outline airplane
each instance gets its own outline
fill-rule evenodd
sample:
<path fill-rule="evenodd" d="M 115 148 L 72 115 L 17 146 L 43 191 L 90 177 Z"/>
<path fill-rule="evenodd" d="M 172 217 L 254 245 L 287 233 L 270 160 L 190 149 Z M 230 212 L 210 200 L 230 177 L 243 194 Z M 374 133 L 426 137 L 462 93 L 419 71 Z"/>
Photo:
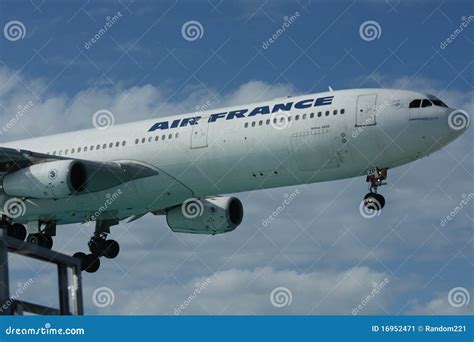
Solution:
<path fill-rule="evenodd" d="M 244 214 L 242 202 L 236 197 L 225 194 L 350 178 L 366 175 L 369 191 L 360 203 L 365 210 L 375 212 L 384 209 L 386 199 L 377 191 L 385 182 L 388 170 L 415 161 L 436 151 L 459 137 L 469 126 L 469 115 L 464 111 L 449 107 L 437 97 L 420 92 L 394 89 L 361 89 L 333 90 L 327 92 L 280 98 L 264 102 L 218 109 L 206 110 L 124 124 L 108 126 L 5 143 L 0 149 L 0 203 L 2 210 L 0 225 L 11 236 L 45 248 L 52 248 L 57 225 L 77 223 L 94 224 L 94 232 L 88 244 L 89 253 L 78 252 L 73 255 L 80 259 L 82 270 L 93 273 L 99 269 L 101 257 L 114 258 L 119 254 L 119 243 L 108 238 L 111 226 L 136 220 L 148 213 L 165 216 L 171 230 L 178 233 L 219 234 L 232 231 L 241 224 Z"/>

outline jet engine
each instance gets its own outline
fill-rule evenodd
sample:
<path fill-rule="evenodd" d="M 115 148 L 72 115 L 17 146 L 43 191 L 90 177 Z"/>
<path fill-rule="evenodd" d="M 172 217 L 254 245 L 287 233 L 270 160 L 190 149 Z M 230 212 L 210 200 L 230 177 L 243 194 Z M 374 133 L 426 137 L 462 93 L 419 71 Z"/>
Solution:
<path fill-rule="evenodd" d="M 4 176 L 3 181 L 3 189 L 6 195 L 16 197 L 26 197 L 46 199 L 55 199 L 64 198 L 73 194 L 80 193 L 85 190 L 87 175 L 87 170 L 82 162 L 75 160 L 58 160 L 55 161 L 31 165 L 11 173 Z"/>
<path fill-rule="evenodd" d="M 210 197 L 202 199 L 192 198 L 187 200 L 180 205 L 167 210 L 166 216 L 167 222 L 172 231 L 183 233 L 206 234 L 210 234 L 214 235 L 229 232 L 235 229 L 241 222 L 243 218 L 243 207 L 241 202 L 238 198 L 232 197 Z"/>

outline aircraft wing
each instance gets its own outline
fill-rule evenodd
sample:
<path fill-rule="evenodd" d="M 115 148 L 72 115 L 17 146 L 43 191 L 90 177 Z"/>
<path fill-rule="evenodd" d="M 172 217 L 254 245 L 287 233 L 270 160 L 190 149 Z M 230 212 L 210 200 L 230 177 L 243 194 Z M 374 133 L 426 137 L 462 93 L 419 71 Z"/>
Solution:
<path fill-rule="evenodd" d="M 158 171 L 152 169 L 146 166 L 131 162 L 105 162 L 77 159 L 64 156 L 57 156 L 40 153 L 27 150 L 0 147 L 0 177 L 4 178 L 8 173 L 7 177 L 23 169 L 36 165 L 55 165 L 62 161 L 66 164 L 73 161 L 86 171 L 87 179 L 87 186 L 85 190 L 89 192 L 104 190 L 121 184 L 129 181 L 157 175 Z M 42 177 L 29 172 L 27 177 L 41 179 Z"/>

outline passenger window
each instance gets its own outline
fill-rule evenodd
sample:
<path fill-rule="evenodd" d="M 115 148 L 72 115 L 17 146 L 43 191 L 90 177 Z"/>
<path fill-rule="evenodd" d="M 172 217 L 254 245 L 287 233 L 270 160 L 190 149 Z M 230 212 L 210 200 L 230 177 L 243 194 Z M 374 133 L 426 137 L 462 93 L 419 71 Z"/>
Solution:
<path fill-rule="evenodd" d="M 96 146 L 96 150 L 99 150 L 100 149 L 100 145 L 99 144 Z"/>
<path fill-rule="evenodd" d="M 90 151 L 93 151 L 94 150 L 94 146 L 92 144 L 90 147 Z"/>
<path fill-rule="evenodd" d="M 263 122 L 261 119 L 259 122 L 259 126 L 262 126 Z"/>
<path fill-rule="evenodd" d="M 69 151 L 67 148 L 65 151 L 65 155 L 67 155 Z"/>
<path fill-rule="evenodd" d="M 245 123 L 244 126 L 244 128 L 248 128 L 248 123 Z"/>
<path fill-rule="evenodd" d="M 139 143 L 139 139 L 136 139 L 135 142 L 135 144 L 138 144 Z"/>
<path fill-rule="evenodd" d="M 328 111 L 326 111 L 325 115 L 328 116 L 329 116 L 330 112 Z"/>
<path fill-rule="evenodd" d="M 311 113 L 310 116 L 311 119 L 314 118 L 314 113 Z"/>
<path fill-rule="evenodd" d="M 148 140 L 148 142 L 151 142 L 152 141 L 152 137 L 149 137 Z"/>
<path fill-rule="evenodd" d="M 423 99 L 422 103 L 422 107 L 427 107 L 432 106 L 432 103 L 427 99 Z"/>
<path fill-rule="evenodd" d="M 122 146 L 125 146 L 126 145 L 126 141 L 124 141 L 126 140 L 122 141 Z"/>
<path fill-rule="evenodd" d="M 321 117 L 322 116 L 322 112 L 318 112 L 317 116 L 318 114 L 318 117 Z"/>
<path fill-rule="evenodd" d="M 141 142 L 144 143 L 145 143 L 146 139 L 144 138 L 142 138 Z"/>
<path fill-rule="evenodd" d="M 336 110 L 334 110 L 333 113 L 333 115 L 337 115 L 338 111 Z"/>
<path fill-rule="evenodd" d="M 252 127 L 255 127 L 255 122 L 254 120 L 251 124 Z"/>
<path fill-rule="evenodd" d="M 159 140 L 159 136 L 156 136 L 155 139 L 155 141 L 158 141 Z"/>
<path fill-rule="evenodd" d="M 270 123 L 270 119 L 267 119 L 266 121 L 266 125 L 269 125 Z"/>
<path fill-rule="evenodd" d="M 299 115 L 296 115 L 295 118 L 296 121 L 299 120 Z"/>
<path fill-rule="evenodd" d="M 120 142 L 116 142 L 115 147 L 119 147 L 120 146 Z"/>
<path fill-rule="evenodd" d="M 103 144 L 102 148 L 105 149 L 107 148 L 107 144 Z"/>
<path fill-rule="evenodd" d="M 56 151 L 53 151 L 52 155 L 56 155 Z"/>
<path fill-rule="evenodd" d="M 341 109 L 340 112 L 340 114 L 344 114 L 345 113 L 345 109 Z"/>
<path fill-rule="evenodd" d="M 112 148 L 114 144 L 113 143 L 109 143 L 109 148 Z"/>
<path fill-rule="evenodd" d="M 85 152 L 89 149 L 88 148 L 86 145 L 84 148 L 84 152 Z"/>
<path fill-rule="evenodd" d="M 307 114 L 303 114 L 302 118 L 304 121 L 307 117 Z"/>
<path fill-rule="evenodd" d="M 61 157 L 62 153 L 62 150 L 59 150 L 59 154 Z"/>
<path fill-rule="evenodd" d="M 275 117 L 273 120 L 274 125 L 275 124 L 277 123 L 277 119 Z"/>
<path fill-rule="evenodd" d="M 175 138 L 178 138 L 179 137 L 179 133 L 176 133 L 175 136 Z"/>
<path fill-rule="evenodd" d="M 172 139 L 172 134 L 169 134 L 168 137 L 168 139 Z"/>
<path fill-rule="evenodd" d="M 162 137 L 162 140 L 165 140 L 166 136 L 164 134 Z"/>
<path fill-rule="evenodd" d="M 413 100 L 411 103 L 410 101 L 409 108 L 419 108 L 421 103 L 421 100 L 420 99 L 417 99 Z"/>
<path fill-rule="evenodd" d="M 78 154 L 79 153 L 81 152 L 81 148 L 80 146 L 77 150 Z"/>

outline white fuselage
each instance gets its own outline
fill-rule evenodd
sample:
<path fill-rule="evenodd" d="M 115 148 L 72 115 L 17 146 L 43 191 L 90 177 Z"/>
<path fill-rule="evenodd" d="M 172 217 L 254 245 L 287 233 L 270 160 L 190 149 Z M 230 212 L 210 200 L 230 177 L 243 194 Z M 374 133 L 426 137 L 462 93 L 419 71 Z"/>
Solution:
<path fill-rule="evenodd" d="M 23 149 L 78 159 L 101 161 L 125 161 L 141 164 L 158 171 L 158 175 L 129 182 L 108 190 L 73 196 L 60 200 L 37 199 L 26 200 L 27 209 L 19 221 L 53 220 L 59 224 L 83 222 L 107 202 L 103 216 L 121 219 L 151 211 L 156 212 L 179 204 L 191 197 L 199 197 L 347 178 L 363 175 L 372 167 L 393 168 L 427 155 L 455 139 L 461 132 L 450 129 L 446 118 L 452 109 L 437 106 L 409 109 L 409 102 L 417 98 L 427 98 L 426 94 L 408 91 L 376 89 L 356 89 L 336 91 L 285 98 L 254 104 L 167 117 L 113 126 L 104 130 L 92 129 L 7 143 L 2 146 Z M 3 195 L 1 200 L 6 201 L 8 197 Z M 195 117 L 201 118 L 192 124 Z"/>

